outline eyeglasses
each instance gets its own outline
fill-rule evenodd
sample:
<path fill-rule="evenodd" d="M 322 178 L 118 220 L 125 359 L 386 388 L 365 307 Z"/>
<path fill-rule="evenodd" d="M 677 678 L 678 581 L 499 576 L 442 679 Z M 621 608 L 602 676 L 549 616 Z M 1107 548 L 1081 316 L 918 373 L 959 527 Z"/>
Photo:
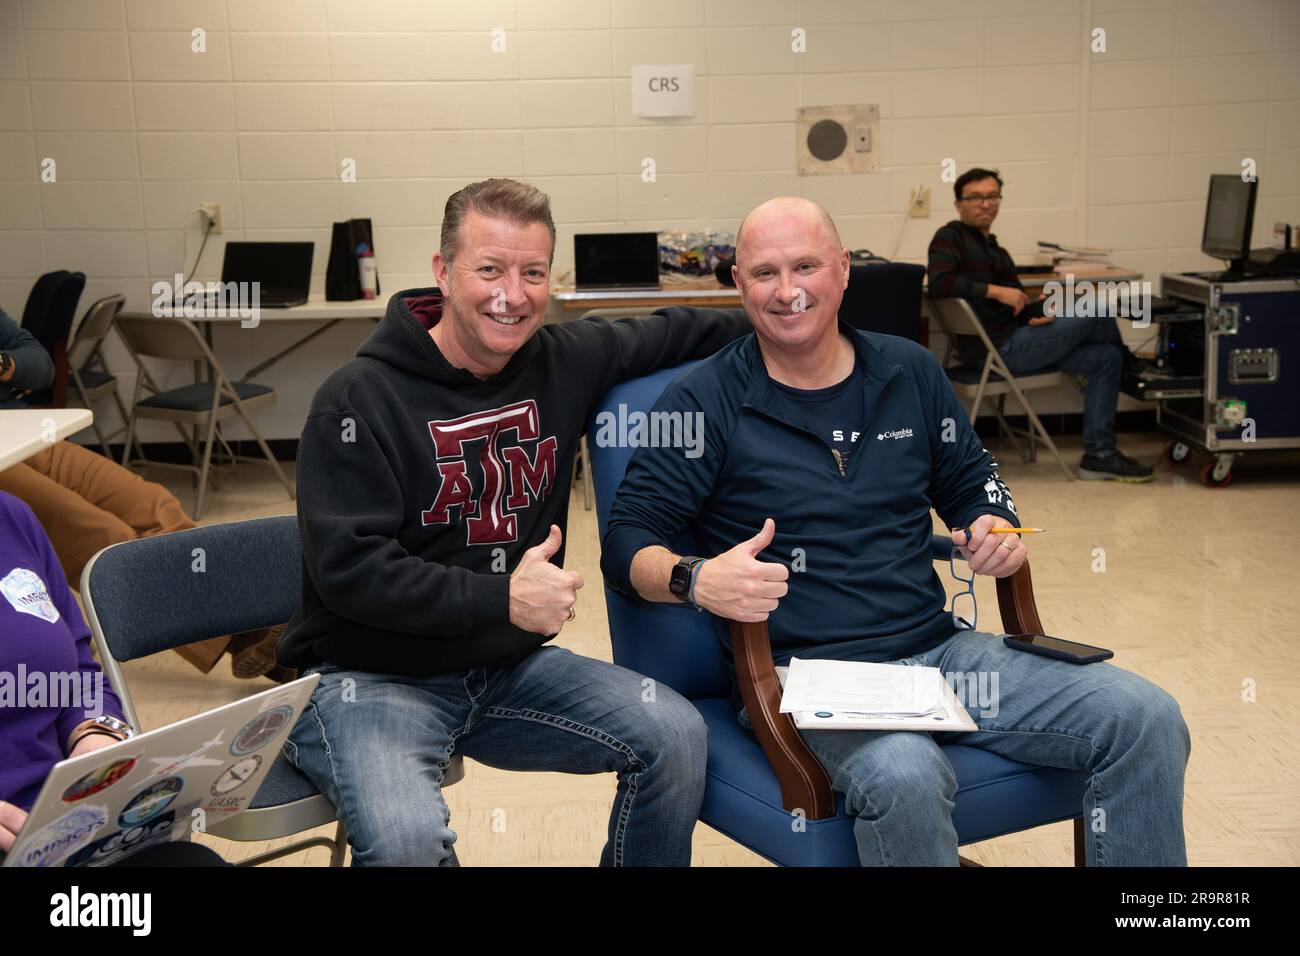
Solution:
<path fill-rule="evenodd" d="M 954 548 L 950 557 L 950 572 L 955 580 L 966 584 L 966 589 L 953 595 L 948 606 L 954 625 L 959 629 L 976 630 L 977 610 L 974 588 L 975 574 L 964 560 L 965 575 L 958 573 L 956 562 L 959 558 L 959 550 Z M 969 623 L 964 617 L 969 612 Z"/>
<path fill-rule="evenodd" d="M 992 205 L 999 205 L 1003 196 L 999 193 L 985 195 L 979 194 L 974 194 L 961 197 L 961 201 L 978 204 L 986 202 Z"/>

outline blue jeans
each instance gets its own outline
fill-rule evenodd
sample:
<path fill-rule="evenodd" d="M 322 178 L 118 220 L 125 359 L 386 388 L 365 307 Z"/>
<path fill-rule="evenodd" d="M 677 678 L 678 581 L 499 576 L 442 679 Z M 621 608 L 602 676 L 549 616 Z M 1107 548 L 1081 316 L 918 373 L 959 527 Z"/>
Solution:
<path fill-rule="evenodd" d="M 1019 327 L 998 350 L 1009 370 L 1016 376 L 1053 369 L 1086 376 L 1083 430 L 1085 455 L 1104 457 L 1116 450 L 1114 430 L 1115 412 L 1120 388 L 1125 352 L 1115 318 L 1109 316 L 1095 317 L 1060 316 L 1048 325 Z"/>
<path fill-rule="evenodd" d="M 1087 771 L 1091 779 L 1082 800 L 1088 865 L 1118 866 L 1186 866 L 1186 855 L 1182 816 L 1184 776 L 1191 740 L 1176 700 L 1143 678 L 1106 663 L 1075 665 L 1008 648 L 999 636 L 965 629 L 924 654 L 895 663 L 938 667 L 945 675 L 968 675 L 953 687 L 980 729 L 976 732 L 804 731 L 802 736 L 826 768 L 834 790 L 844 794 L 847 812 L 857 818 L 853 829 L 862 866 L 920 866 L 957 865 L 958 837 L 951 820 L 957 781 L 940 745 L 959 744 L 985 749 L 1027 764 Z"/>
<path fill-rule="evenodd" d="M 453 752 L 501 769 L 586 773 L 615 772 L 618 780 L 601 865 L 690 865 L 692 834 L 703 797 L 706 754 L 706 726 L 693 706 L 666 686 L 651 684 L 630 670 L 547 645 L 513 666 L 422 678 L 372 674 L 326 666 L 308 670 L 322 675 L 315 693 L 284 746 L 285 756 L 333 802 L 347 831 L 355 865 L 448 865 L 455 837 L 440 787 Z"/>

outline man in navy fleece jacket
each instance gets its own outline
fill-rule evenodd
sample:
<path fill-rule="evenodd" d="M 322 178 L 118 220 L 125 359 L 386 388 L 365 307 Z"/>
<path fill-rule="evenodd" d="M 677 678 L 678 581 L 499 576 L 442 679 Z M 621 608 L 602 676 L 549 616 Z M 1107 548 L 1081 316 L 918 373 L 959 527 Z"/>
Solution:
<path fill-rule="evenodd" d="M 808 200 L 780 197 L 758 207 L 741 225 L 733 274 L 754 330 L 673 381 L 655 410 L 704 416 L 704 454 L 687 458 L 680 449 L 639 447 L 616 497 L 603 543 L 602 568 L 612 587 L 651 600 L 687 603 L 734 621 L 767 621 L 777 663 L 795 656 L 920 664 L 951 673 L 999 675 L 997 706 L 972 712 L 977 732 L 803 731 L 856 820 L 855 833 L 862 865 L 956 865 L 957 837 L 951 818 L 957 781 L 940 745 L 959 742 L 1031 764 L 1086 770 L 1092 778 L 1079 810 L 1091 821 L 1085 851 L 1093 865 L 1185 865 L 1182 819 L 1183 778 L 1190 742 L 1177 702 L 1144 679 L 1105 663 L 1080 666 L 1018 652 L 949 612 L 931 560 L 932 507 L 953 533 L 976 573 L 1008 577 L 1024 563 L 1026 550 L 1018 535 L 989 533 L 1018 519 L 1008 491 L 932 354 L 905 339 L 856 331 L 836 321 L 850 262 L 829 215 Z M 690 524 L 704 557 L 675 555 L 666 544 Z M 796 574 L 786 565 L 801 548 Z"/>

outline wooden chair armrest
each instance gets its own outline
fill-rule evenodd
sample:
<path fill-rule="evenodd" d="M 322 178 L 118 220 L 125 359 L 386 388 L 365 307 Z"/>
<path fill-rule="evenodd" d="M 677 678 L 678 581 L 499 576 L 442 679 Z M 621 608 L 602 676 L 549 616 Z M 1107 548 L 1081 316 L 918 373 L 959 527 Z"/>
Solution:
<path fill-rule="evenodd" d="M 758 742 L 778 778 L 784 807 L 791 811 L 802 808 L 808 820 L 825 819 L 835 815 L 835 801 L 829 777 L 816 756 L 802 739 L 790 715 L 780 713 L 781 688 L 776 675 L 766 623 L 743 623 L 731 621 L 730 626 L 733 656 L 741 696 Z M 1043 633 L 1033 593 L 1030 567 L 1027 561 L 1012 577 L 997 579 L 997 593 L 1004 631 L 1009 634 Z"/>
<path fill-rule="evenodd" d="M 996 579 L 998 600 L 1004 632 L 1008 634 L 1044 633 L 1039 617 L 1033 592 L 1029 561 L 1027 559 L 1019 570 L 1010 577 Z"/>
<path fill-rule="evenodd" d="M 778 778 L 784 808 L 790 811 L 802 810 L 807 820 L 825 819 L 835 815 L 835 800 L 829 777 L 816 756 L 802 739 L 790 715 L 779 713 L 781 690 L 775 670 L 766 622 L 742 623 L 732 621 L 730 625 L 733 655 L 741 695 L 759 744 Z"/>

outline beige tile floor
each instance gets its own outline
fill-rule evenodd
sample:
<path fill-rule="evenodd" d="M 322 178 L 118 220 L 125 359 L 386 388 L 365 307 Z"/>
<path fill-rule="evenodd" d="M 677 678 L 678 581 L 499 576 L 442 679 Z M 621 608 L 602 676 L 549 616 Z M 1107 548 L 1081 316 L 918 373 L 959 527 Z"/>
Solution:
<path fill-rule="evenodd" d="M 1293 621 L 1299 593 L 1300 467 L 1295 456 L 1243 460 L 1228 489 L 1210 490 L 1198 484 L 1196 467 L 1160 466 L 1156 482 L 1143 486 L 1065 481 L 1050 458 L 1023 465 L 1008 448 L 993 443 L 1024 520 L 1050 532 L 1031 541 L 1035 591 L 1045 627 L 1054 633 L 1112 647 L 1116 662 L 1158 683 L 1179 699 L 1193 738 L 1184 810 L 1190 863 L 1194 865 L 1294 865 L 1300 862 L 1300 678 L 1300 658 Z M 466 761 L 466 778 L 446 791 L 463 865 L 591 865 L 599 858 L 615 777 L 508 773 Z M 224 662 L 203 678 L 173 654 L 165 654 L 127 665 L 126 674 L 145 725 L 152 728 L 270 685 L 265 681 L 237 682 Z M 570 517 L 568 563 L 586 577 L 575 622 L 564 629 L 557 643 L 593 657 L 610 660 L 594 512 L 584 511 L 576 488 Z M 1069 865 L 1072 861 L 1071 825 L 1066 822 L 964 848 L 963 855 L 989 865 Z M 205 523 L 292 512 L 293 507 L 264 466 L 245 465 L 212 499 Z M 695 834 L 693 863 L 710 866 L 767 865 L 759 857 L 700 823 Z M 1121 442 L 1126 451 L 1152 463 L 1161 455 L 1163 439 L 1143 434 Z M 204 837 L 230 860 L 244 859 L 269 847 Z M 994 585 L 985 578 L 977 582 L 981 614 L 996 620 Z M 285 858 L 283 865 L 325 865 L 327 851 L 316 849 Z M 188 508 L 193 504 L 187 479 L 159 472 Z M 1078 442 L 1065 441 L 1068 460 L 1078 461 Z M 1243 701 L 1244 683 L 1253 682 L 1255 701 Z M 1105 571 L 1094 571 L 1098 548 L 1104 552 Z"/>

